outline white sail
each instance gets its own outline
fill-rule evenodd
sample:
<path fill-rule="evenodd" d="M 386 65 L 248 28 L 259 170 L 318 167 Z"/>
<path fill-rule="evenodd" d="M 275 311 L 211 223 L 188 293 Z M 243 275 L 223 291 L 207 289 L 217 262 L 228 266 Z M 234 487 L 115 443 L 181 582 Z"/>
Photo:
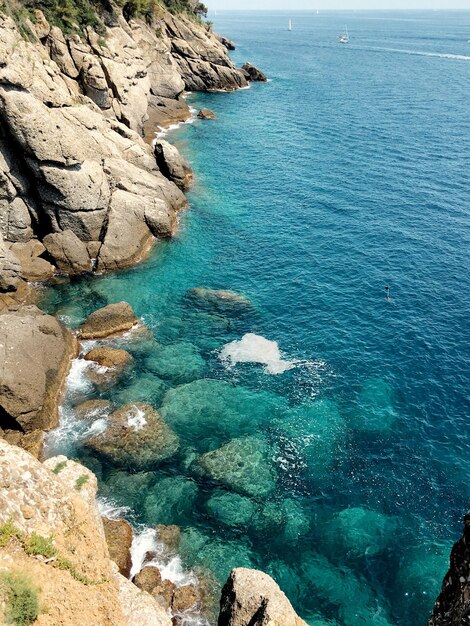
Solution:
<path fill-rule="evenodd" d="M 289 31 L 292 31 L 292 23 L 291 19 L 289 19 L 288 28 Z"/>

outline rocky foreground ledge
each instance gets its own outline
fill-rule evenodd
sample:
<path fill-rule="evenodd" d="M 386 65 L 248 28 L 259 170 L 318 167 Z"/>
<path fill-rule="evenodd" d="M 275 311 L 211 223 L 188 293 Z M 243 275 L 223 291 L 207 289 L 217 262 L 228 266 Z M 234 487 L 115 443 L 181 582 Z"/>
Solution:
<path fill-rule="evenodd" d="M 87 623 L 102 626 L 175 626 L 184 623 L 184 613 L 197 599 L 192 589 L 170 589 L 173 605 L 169 611 L 164 606 L 169 587 L 160 583 L 156 589 L 147 583 L 152 577 L 151 567 L 144 567 L 136 577 L 139 587 L 128 580 L 130 565 L 128 549 L 132 533 L 115 522 L 101 519 L 96 502 L 97 482 L 93 473 L 79 464 L 64 457 L 55 457 L 41 463 L 27 452 L 0 439 L 0 576 L 10 584 L 21 579 L 29 608 L 33 607 L 32 620 L 43 626 L 82 626 Z M 222 593 L 218 626 L 307 626 L 295 613 L 286 597 L 270 577 L 256 570 L 234 569 Z M 7 595 L 0 594 L 0 607 L 7 615 L 13 600 Z"/>

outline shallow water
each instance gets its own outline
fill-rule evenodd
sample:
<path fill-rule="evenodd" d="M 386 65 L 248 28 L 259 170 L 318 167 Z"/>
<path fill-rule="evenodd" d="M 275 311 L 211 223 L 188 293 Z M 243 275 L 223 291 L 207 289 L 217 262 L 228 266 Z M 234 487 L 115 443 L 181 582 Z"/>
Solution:
<path fill-rule="evenodd" d="M 184 568 L 209 569 L 222 583 L 233 565 L 265 568 L 282 586 L 301 615 L 311 624 L 418 626 L 424 624 L 447 567 L 450 547 L 458 535 L 469 498 L 468 423 L 468 192 L 470 181 L 468 93 L 470 12 L 247 14 L 223 12 L 216 17 L 216 28 L 239 43 L 235 59 L 255 62 L 272 80 L 233 94 L 192 95 L 192 106 L 213 108 L 219 119 L 184 125 L 170 136 L 191 162 L 196 179 L 177 239 L 159 245 L 143 265 L 115 275 L 77 280 L 46 292 L 44 306 L 75 326 L 96 307 L 126 299 L 155 336 L 129 336 L 116 342 L 135 354 L 134 369 L 114 388 L 87 386 L 82 364 L 76 364 L 63 411 L 64 428 L 50 438 L 50 452 L 65 451 L 84 460 L 99 476 L 103 496 L 132 509 L 134 521 L 148 525 L 177 523 L 184 529 L 180 553 Z M 181 441 L 176 456 L 142 473 L 94 459 L 82 444 L 88 428 L 101 429 L 103 422 L 76 425 L 72 406 L 90 397 L 110 398 L 117 406 L 130 401 L 147 401 L 157 407 Z M 187 293 L 195 287 L 235 290 L 250 299 L 252 306 L 231 302 L 218 306 Z M 335 38 L 347 22 L 351 40 L 348 46 L 337 45 Z M 294 30 L 287 33 L 287 18 L 292 17 Z M 385 300 L 385 286 L 390 286 L 391 300 Z"/>

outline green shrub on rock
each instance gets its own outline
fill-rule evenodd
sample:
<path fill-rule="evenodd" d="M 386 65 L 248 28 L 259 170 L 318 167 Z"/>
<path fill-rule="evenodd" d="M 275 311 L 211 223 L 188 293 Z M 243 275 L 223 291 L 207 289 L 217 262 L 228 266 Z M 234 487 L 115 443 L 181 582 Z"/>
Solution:
<path fill-rule="evenodd" d="M 39 589 L 32 582 L 29 576 L 22 572 L 4 572 L 0 578 L 0 589 L 5 598 L 5 618 L 6 622 L 20 626 L 31 624 L 36 620 L 39 614 Z"/>

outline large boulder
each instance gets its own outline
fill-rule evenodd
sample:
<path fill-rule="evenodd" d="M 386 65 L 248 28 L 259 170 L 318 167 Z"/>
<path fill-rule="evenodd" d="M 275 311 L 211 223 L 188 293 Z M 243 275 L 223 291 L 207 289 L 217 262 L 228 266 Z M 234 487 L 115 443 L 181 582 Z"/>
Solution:
<path fill-rule="evenodd" d="M 127 521 L 122 519 L 115 520 L 102 517 L 105 536 L 109 551 L 110 557 L 117 565 L 120 573 L 127 578 L 129 577 L 132 565 L 131 552 L 130 552 L 133 536 L 133 531 L 131 526 Z"/>
<path fill-rule="evenodd" d="M 76 342 L 72 335 L 56 318 L 44 314 L 33 305 L 0 316 L 0 427 L 16 428 L 26 432 L 42 429 L 46 430 L 55 427 L 58 423 L 58 414 L 57 401 L 72 358 L 76 350 Z"/>
<path fill-rule="evenodd" d="M 55 233 L 51 233 L 44 237 L 43 243 L 48 252 L 55 262 L 58 268 L 64 272 L 71 274 L 78 274 L 92 271 L 92 262 L 86 244 L 71 230 L 68 229 L 63 231 Z"/>
<path fill-rule="evenodd" d="M 86 353 L 84 357 L 86 360 L 95 362 L 104 367 L 113 369 L 118 373 L 122 372 L 133 360 L 133 357 L 125 350 L 104 346 L 93 348 L 93 349 Z"/>
<path fill-rule="evenodd" d="M 254 82 L 266 82 L 267 80 L 266 75 L 253 65 L 249 63 L 245 63 L 242 67 L 244 73 L 247 80 Z"/>
<path fill-rule="evenodd" d="M 298 616 L 287 598 L 273 579 L 261 571 L 244 568 L 235 568 L 231 573 L 222 591 L 218 626 L 308 626 L 305 622 Z"/>
<path fill-rule="evenodd" d="M 80 329 L 79 334 L 81 339 L 96 339 L 110 336 L 131 329 L 138 321 L 130 305 L 123 301 L 118 303 L 108 305 L 95 311 L 87 317 Z"/>
<path fill-rule="evenodd" d="M 200 119 L 215 119 L 216 117 L 215 113 L 207 108 L 203 108 L 198 112 L 197 117 Z"/>
<path fill-rule="evenodd" d="M 14 253 L 19 260 L 21 265 L 21 275 L 23 279 L 34 282 L 39 281 L 48 281 L 53 275 L 55 270 L 54 266 L 45 259 L 40 257 L 46 250 L 43 244 L 37 240 L 32 239 L 27 242 L 17 242 L 10 244 L 10 251 Z"/>
<path fill-rule="evenodd" d="M 145 403 L 129 403 L 111 414 L 107 419 L 106 429 L 87 440 L 85 445 L 114 464 L 135 469 L 144 469 L 152 467 L 175 454 L 179 446 L 179 439 L 167 425 L 157 411 Z"/>
<path fill-rule="evenodd" d="M 175 183 L 183 190 L 188 189 L 192 178 L 192 172 L 190 167 L 186 161 L 179 152 L 176 147 L 162 139 L 155 141 L 154 151 L 158 167 L 164 176 Z"/>

